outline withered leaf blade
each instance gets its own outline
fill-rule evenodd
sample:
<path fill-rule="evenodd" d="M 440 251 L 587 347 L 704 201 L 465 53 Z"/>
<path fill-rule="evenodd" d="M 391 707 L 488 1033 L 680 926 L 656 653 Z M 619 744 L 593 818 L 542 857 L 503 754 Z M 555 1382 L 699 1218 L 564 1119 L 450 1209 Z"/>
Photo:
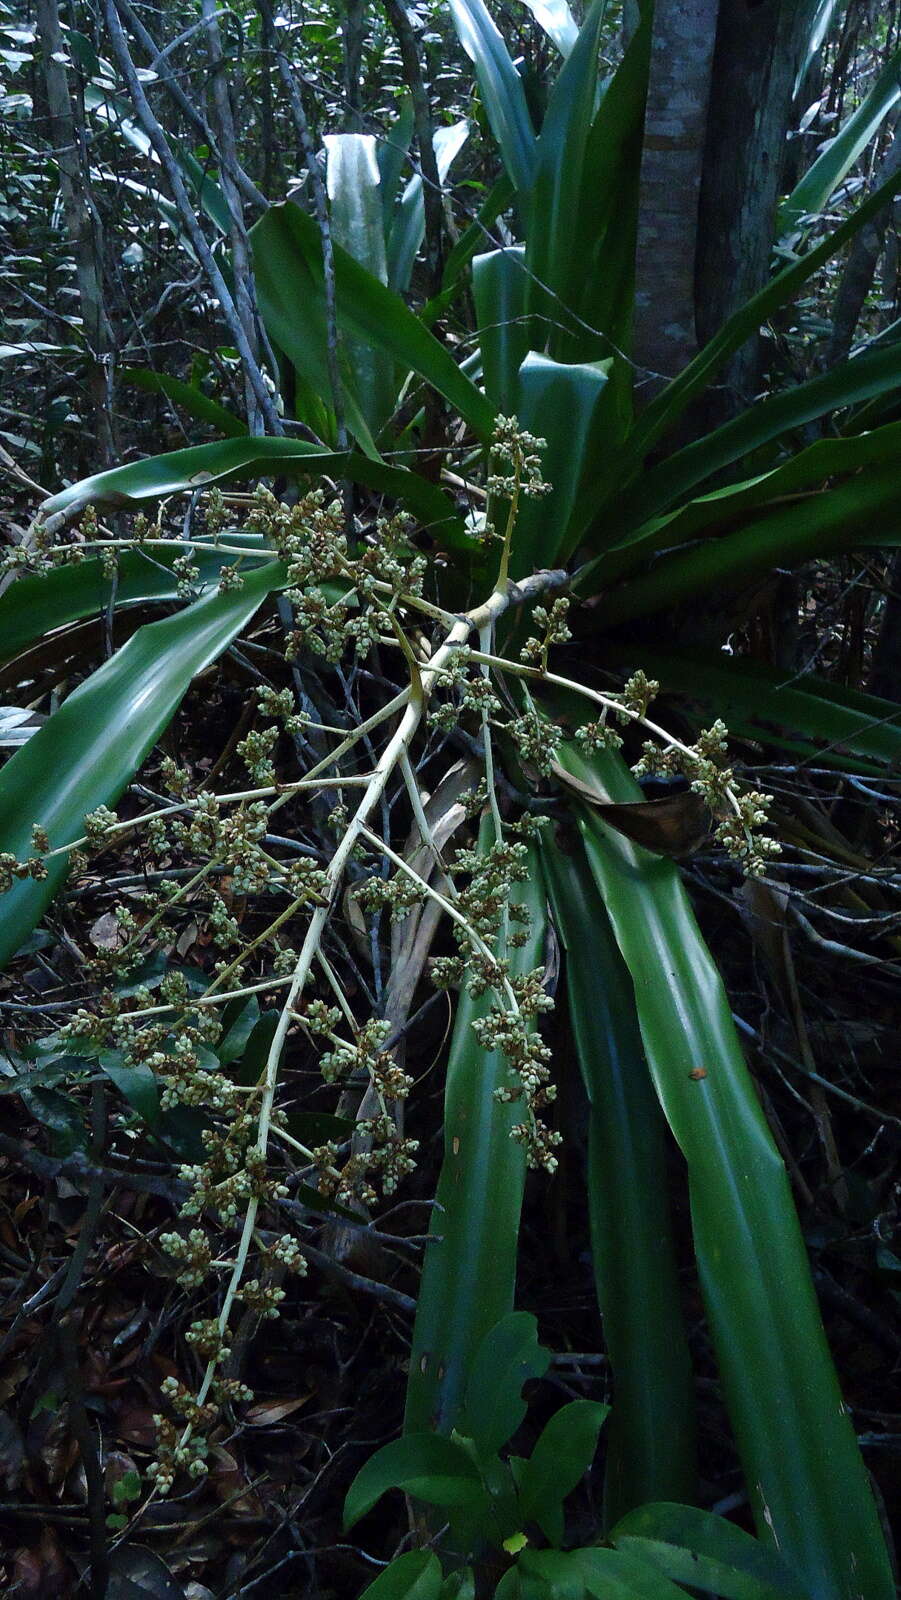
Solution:
<path fill-rule="evenodd" d="M 623 803 L 609 802 L 601 793 L 555 764 L 555 776 L 566 786 L 585 800 L 604 821 L 636 843 L 654 853 L 680 859 L 697 851 L 711 836 L 713 822 L 710 811 L 702 796 L 690 790 L 652 800 Z"/>

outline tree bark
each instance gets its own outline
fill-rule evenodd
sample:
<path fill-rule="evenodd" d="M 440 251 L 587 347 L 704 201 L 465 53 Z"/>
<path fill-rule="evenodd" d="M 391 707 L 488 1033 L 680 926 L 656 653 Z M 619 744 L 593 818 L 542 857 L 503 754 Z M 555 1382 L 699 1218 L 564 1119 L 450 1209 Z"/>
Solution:
<path fill-rule="evenodd" d="M 633 353 L 636 361 L 654 374 L 671 377 L 687 364 L 697 350 L 694 286 L 699 197 L 719 0 L 656 0 L 639 199 Z"/>
<path fill-rule="evenodd" d="M 817 0 L 720 0 L 700 198 L 696 285 L 696 313 L 699 338 L 705 344 L 738 307 L 765 284 L 770 268 L 775 216 L 792 103 L 794 82 Z M 757 390 L 761 367 L 760 340 L 755 337 L 739 352 L 722 375 L 718 406 L 722 416 L 751 401 Z"/>
<path fill-rule="evenodd" d="M 892 202 L 860 229 L 852 243 L 836 296 L 833 313 L 833 325 L 826 365 L 831 366 L 849 354 L 866 298 L 871 289 L 893 210 Z M 873 180 L 876 187 L 887 181 L 901 166 L 901 122 Z"/>
<path fill-rule="evenodd" d="M 345 102 L 344 127 L 346 131 L 363 132 L 364 124 L 361 109 L 361 87 L 362 57 L 366 27 L 366 10 L 364 0 L 345 0 L 342 27 L 344 84 Z"/>

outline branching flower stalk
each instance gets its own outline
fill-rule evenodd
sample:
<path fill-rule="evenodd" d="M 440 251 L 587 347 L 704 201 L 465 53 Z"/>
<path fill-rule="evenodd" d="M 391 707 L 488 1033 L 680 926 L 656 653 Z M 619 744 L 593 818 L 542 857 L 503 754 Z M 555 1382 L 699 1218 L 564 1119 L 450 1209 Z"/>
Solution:
<path fill-rule="evenodd" d="M 398 727 L 383 752 L 326 871 L 325 899 L 313 912 L 275 1030 L 264 1070 L 254 1155 L 261 1168 L 266 1163 L 280 1064 L 288 1031 L 318 952 L 325 926 L 354 849 L 362 838 L 368 838 L 416 880 L 422 888 L 440 901 L 449 916 L 463 924 L 467 934 L 486 959 L 494 961 L 492 953 L 451 903 L 438 896 L 367 828 L 368 819 L 379 802 L 394 771 L 409 759 L 409 750 L 422 721 L 432 691 L 450 660 L 473 632 L 484 633 L 513 603 L 521 605 L 567 582 L 565 571 L 538 572 L 517 586 L 504 579 L 484 603 L 455 624 L 427 667 L 417 670 L 417 682 L 410 687 L 407 704 Z M 241 1286 L 255 1230 L 260 1199 L 253 1193 L 248 1202 L 234 1263 L 217 1320 L 220 1341 L 224 1341 L 235 1299 Z M 204 1407 L 221 1361 L 221 1347 L 209 1358 L 197 1395 L 197 1406 Z M 519 1009 L 509 981 L 504 979 L 505 994 L 518 1015 Z M 188 1423 L 179 1442 L 182 1450 L 187 1446 L 192 1430 Z"/>
<path fill-rule="evenodd" d="M 348 730 L 316 723 L 335 745 L 296 780 L 277 772 L 279 726 L 292 742 L 311 719 L 298 714 L 291 689 L 259 688 L 256 722 L 235 747 L 251 784 L 221 795 L 209 787 L 191 794 L 192 776 L 165 757 L 159 780 L 172 799 L 136 817 L 120 818 L 104 805 L 86 817 L 83 836 L 56 848 L 37 825 L 30 859 L 0 858 L 0 889 L 25 876 L 41 877 L 52 858 L 68 853 L 72 872 L 143 830 L 152 857 L 185 859 L 180 883 L 160 872 L 158 886 L 139 895 L 144 921 L 125 905 L 115 911 L 121 941 L 93 962 L 101 981 L 127 976 L 174 919 L 200 908 L 214 950 L 221 951 L 201 993 L 191 994 L 179 969 L 169 969 L 156 996 L 142 983 L 103 989 L 93 1011 L 78 1009 L 57 1037 L 89 1056 L 109 1048 L 157 1075 L 161 1107 L 198 1106 L 214 1121 L 203 1132 L 204 1160 L 180 1170 L 192 1189 L 181 1215 L 197 1223 L 160 1241 L 185 1289 L 196 1289 L 212 1273 L 228 1274 L 217 1313 L 193 1323 L 187 1337 L 204 1366 L 195 1388 L 168 1380 L 164 1391 L 178 1422 L 160 1416 L 155 1492 L 167 1492 L 179 1468 L 196 1477 L 205 1471 L 206 1438 L 222 1406 L 249 1396 L 239 1379 L 223 1376 L 236 1301 L 264 1317 L 277 1315 L 283 1270 L 305 1271 L 302 1245 L 287 1235 L 270 1246 L 260 1228 L 261 1209 L 277 1209 L 289 1192 L 275 1170 L 271 1142 L 295 1155 L 324 1198 L 373 1203 L 373 1173 L 389 1195 L 412 1166 L 416 1141 L 404 1138 L 394 1112 L 412 1085 L 389 1046 L 390 1025 L 377 1011 L 359 1022 L 331 955 L 343 948 L 332 919 L 350 873 L 358 907 L 399 917 L 423 901 L 446 918 L 459 953 L 431 958 L 432 982 L 492 998 L 473 1027 L 479 1045 L 505 1059 L 506 1078 L 496 1097 L 523 1106 L 513 1131 L 530 1165 L 554 1171 L 558 1138 L 540 1115 L 556 1093 L 537 1020 L 551 1005 L 540 968 L 515 976 L 508 957 L 527 937 L 511 891 L 526 875 L 524 839 L 540 824 L 527 808 L 518 821 L 508 818 L 499 755 L 508 739 L 538 782 L 558 777 L 556 732 L 528 696 L 529 683 L 587 697 L 600 714 L 574 734 L 585 750 L 618 748 L 616 726 L 639 725 L 650 736 L 636 771 L 684 772 L 720 818 L 720 840 L 754 872 L 774 847 L 755 833 L 765 816 L 765 797 L 740 793 L 722 759 L 726 731 L 718 723 L 690 747 L 646 714 L 657 686 L 637 671 L 620 694 L 604 694 L 549 669 L 550 650 L 568 639 L 565 571 L 538 572 L 514 584 L 508 572 L 520 498 L 547 492 L 539 471 L 541 441 L 499 419 L 484 543 L 501 545 L 497 578 L 488 599 L 463 615 L 451 614 L 423 593 L 426 567 L 402 518 L 383 520 L 355 548 L 348 545 L 342 504 L 318 489 L 290 508 L 258 489 L 243 528 L 261 538 L 259 551 L 222 536 L 229 514 L 217 490 L 209 495 L 205 521 L 212 547 L 236 558 L 217 575 L 221 590 L 241 586 L 245 556 L 280 558 L 295 624 L 286 659 L 312 654 L 336 669 L 347 651 L 364 660 L 374 646 L 391 645 L 405 663 L 406 685 Z M 433 735 L 453 731 L 462 716 L 479 735 L 484 775 L 465 810 L 490 817 L 487 840 L 445 861 L 429 821 L 413 758 L 414 745 L 434 755 Z M 281 1064 L 293 1028 L 299 1028 L 325 1082 L 369 1080 L 348 1153 L 334 1140 L 317 1147 L 287 1127 L 277 1100 Z M 226 1005 L 265 994 L 281 996 L 261 1071 L 253 1083 L 231 1081 L 214 1054 Z M 282 858 L 292 841 L 269 833 L 275 812 L 324 790 L 341 796 L 327 823 L 338 839 L 331 851 Z M 91 512 L 68 545 L 37 538 L 30 562 L 50 567 L 102 544 Z M 514 662 L 495 651 L 496 625 L 508 610 L 528 606 L 537 629 Z M 403 795 L 425 852 L 414 866 L 387 837 L 390 806 Z M 134 539 L 108 542 L 101 561 L 114 567 L 122 549 L 167 546 L 159 517 L 152 530 L 139 518 Z M 286 902 L 245 934 L 237 905 L 275 893 Z M 178 577 L 189 597 L 199 581 L 195 542 L 179 560 Z M 237 1236 L 233 1252 L 214 1249 L 202 1223 L 214 1218 Z M 497 684 L 518 678 L 527 703 L 522 713 Z M 302 917 L 308 918 L 299 951 L 285 942 Z M 431 648 L 411 622 L 417 617 L 437 635 Z M 389 728 L 381 753 L 370 736 Z"/>

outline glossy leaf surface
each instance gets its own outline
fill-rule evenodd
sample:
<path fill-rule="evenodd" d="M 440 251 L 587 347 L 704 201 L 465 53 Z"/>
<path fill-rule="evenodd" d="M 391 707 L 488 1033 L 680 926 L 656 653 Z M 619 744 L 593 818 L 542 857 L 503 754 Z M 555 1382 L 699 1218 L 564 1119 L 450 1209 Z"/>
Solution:
<path fill-rule="evenodd" d="M 411 1353 L 405 1425 L 411 1431 L 431 1427 L 446 1434 L 458 1423 L 474 1356 L 487 1332 L 512 1310 L 525 1165 L 524 1150 L 509 1134 L 521 1114 L 518 1105 L 498 1103 L 493 1092 L 507 1081 L 505 1062 L 498 1052 L 485 1052 L 472 1033 L 472 1020 L 487 1013 L 491 997 L 472 999 L 464 989 L 458 1002 L 447 1070 L 444 1123 L 444 1154 L 431 1230 L 440 1237 L 426 1246 Z M 508 952 L 513 972 L 527 972 L 544 962 L 546 898 L 536 855 L 530 850 L 530 880 L 517 888 L 515 899 L 528 907 L 531 917 L 526 946 Z M 485 848 L 493 835 L 485 822 L 480 837 Z"/>
<path fill-rule="evenodd" d="M 194 676 L 219 655 L 253 616 L 266 596 L 285 580 L 285 570 L 274 561 L 249 574 L 242 589 L 208 596 L 172 616 L 143 627 L 72 694 L 0 772 L 0 848 L 24 860 L 31 854 L 31 826 L 41 824 L 55 849 L 82 836 L 84 815 L 102 805 L 112 807 L 172 717 Z M 34 927 L 64 879 L 68 857 L 60 856 L 50 862 L 46 879 L 17 881 L 3 897 L 0 927 L 0 967 L 8 961 Z"/>
<path fill-rule="evenodd" d="M 444 1506 L 466 1506 L 483 1493 L 479 1474 L 470 1455 L 455 1442 L 435 1433 L 407 1433 L 383 1447 L 365 1464 L 352 1483 L 345 1499 L 343 1524 L 345 1531 L 351 1529 L 389 1489 L 397 1488 L 429 1504 Z"/>
<path fill-rule="evenodd" d="M 634 990 L 611 929 L 608 916 L 580 844 L 573 855 L 566 855 L 545 830 L 539 845 L 556 927 L 566 954 L 565 976 L 570 1026 L 590 1106 L 586 1179 L 596 1291 L 613 1372 L 614 1407 L 607 1435 L 605 1514 L 608 1521 L 649 1500 L 692 1497 L 695 1486 L 695 1428 L 692 1375 L 681 1305 L 667 1189 L 663 1117 L 648 1073 L 635 1008 Z"/>
<path fill-rule="evenodd" d="M 892 1581 L 876 1512 L 850 1421 L 842 1403 L 812 1286 L 810 1271 L 787 1179 L 742 1056 L 721 979 L 700 934 L 675 865 L 632 844 L 587 814 L 580 823 L 588 858 L 632 980 L 646 1054 L 660 1102 L 687 1164 L 696 1258 L 726 1399 L 761 1539 L 774 1543 L 817 1600 L 850 1600 L 862 1590 L 875 1600 L 889 1600 Z M 594 757 L 590 763 L 567 746 L 561 763 L 618 802 L 639 798 L 638 788 L 619 757 Z"/>

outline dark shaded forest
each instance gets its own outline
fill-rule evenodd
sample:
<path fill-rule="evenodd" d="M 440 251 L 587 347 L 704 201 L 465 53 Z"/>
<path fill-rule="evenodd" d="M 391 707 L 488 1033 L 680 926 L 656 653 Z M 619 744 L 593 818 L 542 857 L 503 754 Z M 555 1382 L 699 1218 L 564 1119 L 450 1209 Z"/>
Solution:
<path fill-rule="evenodd" d="M 291 1595 L 336 1600 L 893 1600 L 901 1484 L 899 1137 L 901 686 L 901 16 L 896 0 L 361 0 L 148 6 L 135 0 L 0 0 L 0 1454 L 0 1589 L 19 1600 L 221 1600 Z"/>

